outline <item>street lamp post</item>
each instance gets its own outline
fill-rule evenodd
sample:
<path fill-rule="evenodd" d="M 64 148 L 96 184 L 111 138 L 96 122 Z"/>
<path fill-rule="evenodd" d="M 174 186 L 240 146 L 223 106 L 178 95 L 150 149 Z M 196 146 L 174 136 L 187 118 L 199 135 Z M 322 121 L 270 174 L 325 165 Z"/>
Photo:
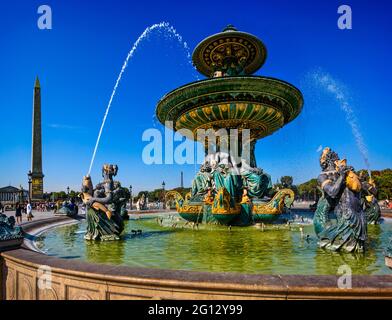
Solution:
<path fill-rule="evenodd" d="M 31 203 L 32 187 L 32 174 L 31 169 L 28 173 L 28 186 L 29 184 L 28 199 L 29 203 Z"/>
<path fill-rule="evenodd" d="M 19 202 L 24 203 L 24 190 L 22 186 L 20 186 L 21 192 L 21 201 Z"/>
<path fill-rule="evenodd" d="M 67 198 L 69 199 L 70 188 L 68 185 L 67 190 Z"/>
<path fill-rule="evenodd" d="M 165 183 L 163 180 L 162 184 L 163 194 L 163 207 L 164 211 L 166 209 L 165 194 Z"/>
<path fill-rule="evenodd" d="M 133 202 L 132 195 L 132 185 L 129 186 L 130 198 L 130 210 L 134 209 L 132 207 Z"/>

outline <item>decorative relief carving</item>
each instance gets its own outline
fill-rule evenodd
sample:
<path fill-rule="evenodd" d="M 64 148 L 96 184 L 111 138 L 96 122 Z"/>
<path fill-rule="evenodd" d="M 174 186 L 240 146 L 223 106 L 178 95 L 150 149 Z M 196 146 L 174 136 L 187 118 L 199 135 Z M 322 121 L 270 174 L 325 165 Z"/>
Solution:
<path fill-rule="evenodd" d="M 49 289 L 38 290 L 39 300 L 59 300 L 58 295 L 55 289 L 53 288 L 47 288 Z"/>
<path fill-rule="evenodd" d="M 17 279 L 17 299 L 20 300 L 33 300 L 34 298 L 32 283 L 32 277 L 29 276 L 18 272 Z"/>
<path fill-rule="evenodd" d="M 105 299 L 105 294 L 102 295 L 100 291 L 100 285 L 96 283 L 92 283 L 88 282 L 83 284 L 86 286 L 82 287 L 71 285 L 67 285 L 66 288 L 66 295 L 65 299 L 68 300 L 96 300 Z M 95 290 L 89 290 L 85 288 L 87 287 L 90 289 L 97 289 Z"/>
<path fill-rule="evenodd" d="M 11 269 L 8 267 L 4 273 L 4 278 L 6 282 L 6 295 L 5 295 L 7 300 L 15 300 L 16 298 L 15 294 L 16 282 L 15 271 L 12 269 Z"/>

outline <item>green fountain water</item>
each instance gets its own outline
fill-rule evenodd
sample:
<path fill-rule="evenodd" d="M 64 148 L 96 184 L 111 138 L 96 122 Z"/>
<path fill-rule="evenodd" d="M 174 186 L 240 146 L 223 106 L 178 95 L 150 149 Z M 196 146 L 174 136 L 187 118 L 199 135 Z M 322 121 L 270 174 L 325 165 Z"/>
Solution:
<path fill-rule="evenodd" d="M 384 250 L 392 233 L 392 220 L 386 220 L 380 225 L 369 225 L 369 249 L 363 254 L 340 254 L 319 249 L 312 224 L 302 224 L 304 236 L 301 238 L 300 223 L 267 225 L 263 230 L 260 226 L 227 228 L 223 226 L 201 225 L 199 230 L 186 226 L 184 221 L 176 215 L 170 217 L 163 215 L 149 218 L 133 219 L 127 222 L 122 240 L 110 242 L 86 242 L 83 238 L 87 226 L 84 222 L 52 229 L 39 236 L 36 242 L 38 248 L 49 255 L 67 259 L 77 259 L 89 262 L 128 266 L 182 270 L 271 274 L 336 274 L 339 267 L 344 264 L 350 265 L 353 274 L 390 274 L 390 270 L 384 264 Z M 143 230 L 141 235 L 132 234 L 132 230 Z M 162 217 L 163 225 L 159 222 Z M 305 239 L 309 234 L 309 240 Z"/>

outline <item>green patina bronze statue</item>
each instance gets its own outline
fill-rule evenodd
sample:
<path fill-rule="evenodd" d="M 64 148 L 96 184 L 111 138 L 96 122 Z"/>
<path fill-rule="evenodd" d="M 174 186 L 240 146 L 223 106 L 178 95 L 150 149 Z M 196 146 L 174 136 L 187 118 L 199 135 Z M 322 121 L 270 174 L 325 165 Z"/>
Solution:
<path fill-rule="evenodd" d="M 224 188 L 227 190 L 230 197 L 230 204 L 233 209 L 235 207 L 235 203 L 241 200 L 242 190 L 242 181 L 241 176 L 237 174 L 233 167 L 233 164 L 224 160 L 219 163 L 211 164 L 213 165 L 212 178 L 215 193 L 218 193 L 219 189 Z"/>
<path fill-rule="evenodd" d="M 56 210 L 54 214 L 57 215 L 61 215 L 73 217 L 77 215 L 78 213 L 78 207 L 75 202 L 75 199 L 71 199 L 67 201 L 65 201 L 63 202 L 58 210 Z"/>
<path fill-rule="evenodd" d="M 22 244 L 23 240 L 23 231 L 21 227 L 15 225 L 15 218 L 12 216 L 8 217 L 0 212 L 0 252 L 4 250 L 12 249 L 18 247 Z"/>
<path fill-rule="evenodd" d="M 94 190 L 90 176 L 85 176 L 83 180 L 82 193 L 81 197 L 87 208 L 87 212 L 86 216 L 87 222 L 87 231 L 84 238 L 87 240 L 119 240 L 124 227 L 123 219 L 124 211 L 124 205 L 126 202 L 126 198 L 119 182 L 113 181 L 113 177 L 116 176 L 118 169 L 116 165 L 104 165 L 102 170 L 103 182 L 96 185 Z"/>
<path fill-rule="evenodd" d="M 381 217 L 381 209 L 376 198 L 377 194 L 377 188 L 374 181 L 365 170 L 362 170 L 359 175 L 362 187 L 361 198 L 362 205 L 366 215 L 367 223 L 370 224 L 379 224 Z"/>
<path fill-rule="evenodd" d="M 189 221 L 197 223 L 203 221 L 207 223 L 214 223 L 236 225 L 248 225 L 262 221 L 271 221 L 284 211 L 284 207 L 290 207 L 294 199 L 294 194 L 292 190 L 286 189 L 279 190 L 272 199 L 268 196 L 271 192 L 272 185 L 270 176 L 264 173 L 262 169 L 250 167 L 244 160 L 237 164 L 221 153 L 209 154 L 193 180 L 191 192 L 184 199 L 177 191 L 171 191 L 166 194 L 166 199 L 173 198 L 176 202 L 176 209 L 182 217 Z"/>
<path fill-rule="evenodd" d="M 204 199 L 206 195 L 211 189 L 212 185 L 211 180 L 212 182 L 211 168 L 210 164 L 206 161 L 201 167 L 199 171 L 192 182 L 191 197 L 195 202 L 202 202 Z"/>
<path fill-rule="evenodd" d="M 270 175 L 264 173 L 262 169 L 258 168 L 253 168 L 246 164 L 247 163 L 243 161 L 241 169 L 241 175 L 243 178 L 244 186 L 247 190 L 247 195 L 256 200 L 260 200 L 267 195 L 269 191 L 272 187 L 272 183 Z"/>
<path fill-rule="evenodd" d="M 320 164 L 322 171 L 318 178 L 319 186 L 322 192 L 322 195 L 318 202 L 317 208 L 313 220 L 315 232 L 319 238 L 319 243 L 320 247 L 334 251 L 339 251 L 356 252 L 365 250 L 365 243 L 367 239 L 367 228 L 366 217 L 361 204 L 361 184 L 359 178 L 355 174 L 353 168 L 347 165 L 345 160 L 340 160 L 337 154 L 329 148 L 325 148 L 320 158 Z M 336 222 L 330 216 L 334 214 L 336 217 Z"/>

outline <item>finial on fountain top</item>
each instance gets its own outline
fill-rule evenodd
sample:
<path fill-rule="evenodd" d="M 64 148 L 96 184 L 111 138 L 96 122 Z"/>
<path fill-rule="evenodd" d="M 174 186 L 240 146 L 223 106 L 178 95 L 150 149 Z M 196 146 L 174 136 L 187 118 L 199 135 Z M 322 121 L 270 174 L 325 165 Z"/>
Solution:
<path fill-rule="evenodd" d="M 201 73 L 209 77 L 236 76 L 240 76 L 249 75 L 255 72 L 264 64 L 267 54 L 266 48 L 260 39 L 253 35 L 248 33 L 238 31 L 233 25 L 229 24 L 221 32 L 208 37 L 199 43 L 194 50 L 192 58 L 196 69 Z"/>
<path fill-rule="evenodd" d="M 222 32 L 231 31 L 238 31 L 232 24 L 228 24 L 222 31 Z"/>

